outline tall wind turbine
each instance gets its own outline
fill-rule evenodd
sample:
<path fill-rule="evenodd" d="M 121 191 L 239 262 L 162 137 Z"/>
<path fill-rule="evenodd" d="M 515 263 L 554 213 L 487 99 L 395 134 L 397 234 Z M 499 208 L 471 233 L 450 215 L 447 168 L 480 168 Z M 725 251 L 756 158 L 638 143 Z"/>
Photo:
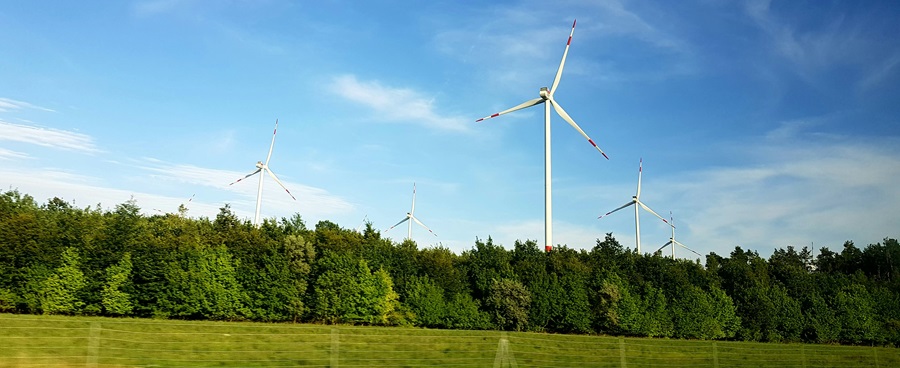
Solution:
<path fill-rule="evenodd" d="M 601 153 L 604 157 L 608 159 L 608 157 L 595 143 L 575 122 L 558 103 L 553 96 L 557 89 L 563 70 L 569 48 L 575 28 L 576 22 L 574 22 L 559 66 L 552 84 L 550 88 L 544 87 L 540 88 L 539 97 L 525 102 L 509 109 L 496 113 L 475 121 L 478 122 L 543 103 L 545 104 L 544 112 L 545 128 L 545 239 L 545 250 L 550 251 L 553 245 L 552 238 L 552 204 L 551 169 L 551 142 L 550 109 L 551 105 L 560 117 L 561 117 L 583 136 L 587 139 L 589 143 Z"/>
<path fill-rule="evenodd" d="M 407 239 L 411 239 L 411 230 L 413 221 L 421 226 L 430 232 L 434 235 L 437 236 L 435 233 L 414 216 L 415 205 L 416 191 L 416 186 L 414 182 L 412 205 L 411 211 L 407 213 L 405 218 L 389 228 L 385 232 L 389 231 L 395 227 L 405 222 L 408 222 L 408 230 Z"/>
<path fill-rule="evenodd" d="M 639 175 L 636 195 L 632 197 L 631 201 L 597 218 L 599 219 L 629 206 L 634 205 L 635 215 L 636 243 L 636 249 L 639 255 L 641 251 L 640 234 L 639 207 L 651 213 L 666 223 L 672 226 L 669 222 L 654 211 L 642 202 L 640 201 L 642 168 L 642 158 L 639 164 Z"/>
<path fill-rule="evenodd" d="M 265 172 L 275 180 L 287 193 L 292 199 L 296 200 L 296 199 L 268 166 L 274 148 L 275 138 L 277 131 L 278 121 L 276 118 L 275 128 L 273 132 L 272 140 L 265 163 L 258 161 L 256 164 L 256 170 L 249 174 L 229 184 L 229 185 L 233 185 L 249 177 L 261 172 Z M 255 211 L 254 224 L 258 227 L 260 224 L 260 211 L 264 179 L 264 175 L 260 173 L 259 180 L 257 198 Z"/>
<path fill-rule="evenodd" d="M 674 219 L 670 210 L 670 224 L 672 229 L 672 233 L 671 237 L 668 242 L 655 251 L 657 252 L 661 251 L 665 246 L 671 245 L 672 259 L 675 259 L 675 246 L 676 244 L 694 253 L 702 258 L 703 256 L 699 253 L 695 251 L 681 243 L 675 240 L 675 232 Z"/>

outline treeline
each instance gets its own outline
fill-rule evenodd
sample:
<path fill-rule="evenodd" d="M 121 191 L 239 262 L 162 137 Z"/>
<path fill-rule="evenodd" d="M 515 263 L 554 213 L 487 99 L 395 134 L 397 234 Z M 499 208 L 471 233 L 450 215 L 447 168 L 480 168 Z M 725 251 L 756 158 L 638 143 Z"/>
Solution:
<path fill-rule="evenodd" d="M 187 218 L 183 207 L 179 214 L 144 216 L 133 200 L 116 206 L 113 211 L 92 207 L 80 209 L 56 197 L 41 205 L 31 197 L 12 190 L 0 193 L 0 312 L 148 317 L 153 318 L 311 322 L 417 326 L 460 329 L 495 329 L 701 339 L 900 345 L 900 245 L 894 238 L 860 249 L 848 241 L 838 253 L 823 248 L 814 259 L 809 249 L 777 249 L 768 260 L 738 247 L 726 257 L 710 253 L 703 264 L 656 255 L 641 255 L 622 246 L 609 234 L 589 250 L 577 250 L 562 246 L 547 254 L 532 241 L 515 243 L 509 251 L 487 239 L 458 255 L 443 247 L 419 249 L 413 241 L 391 242 L 370 226 L 360 233 L 324 220 L 309 230 L 299 216 L 267 221 L 259 228 L 237 218 L 226 204 L 215 218 Z"/>

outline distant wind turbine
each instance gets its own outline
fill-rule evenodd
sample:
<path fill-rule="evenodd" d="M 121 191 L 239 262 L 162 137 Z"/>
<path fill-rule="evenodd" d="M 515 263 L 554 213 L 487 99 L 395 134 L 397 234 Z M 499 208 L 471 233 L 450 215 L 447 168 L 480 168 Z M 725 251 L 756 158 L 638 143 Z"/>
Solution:
<path fill-rule="evenodd" d="M 675 246 L 676 244 L 694 253 L 702 258 L 703 256 L 699 253 L 695 251 L 681 243 L 675 240 L 675 232 L 674 219 L 670 210 L 670 223 L 672 231 L 671 237 L 668 242 L 659 248 L 656 252 L 661 251 L 665 246 L 671 245 L 672 259 L 675 259 Z"/>
<path fill-rule="evenodd" d="M 639 175 L 636 195 L 632 197 L 632 200 L 625 204 L 597 218 L 600 219 L 622 209 L 635 204 L 635 218 L 636 240 L 636 249 L 639 255 L 641 251 L 640 234 L 639 207 L 651 213 L 666 223 L 672 226 L 669 222 L 654 211 L 649 207 L 640 201 L 642 168 L 642 158 L 639 164 Z"/>
<path fill-rule="evenodd" d="M 196 194 L 192 194 L 192 195 L 187 201 L 180 204 L 179 205 L 177 210 L 179 215 L 180 216 L 184 217 L 188 211 L 187 205 L 191 203 L 195 195 Z M 165 214 L 166 212 L 162 210 L 154 208 L 154 210 L 160 213 Z"/>
<path fill-rule="evenodd" d="M 356 232 L 360 232 L 363 227 L 365 226 L 367 221 L 368 221 L 367 217 L 367 213 L 361 223 L 355 230 Z"/>
<path fill-rule="evenodd" d="M 412 206 L 411 211 L 407 213 L 405 218 L 389 228 L 385 232 L 389 231 L 395 227 L 405 222 L 408 222 L 408 230 L 407 239 L 411 239 L 411 230 L 413 221 L 421 226 L 436 236 L 436 234 L 418 219 L 414 215 L 415 206 L 416 190 L 416 186 L 414 182 L 413 198 L 412 201 Z"/>
<path fill-rule="evenodd" d="M 551 139 L 550 116 L 550 106 L 552 106 L 560 117 L 561 117 L 583 136 L 587 139 L 589 143 L 601 153 L 604 157 L 608 159 L 608 157 L 595 143 L 575 122 L 558 103 L 553 96 L 557 89 L 563 70 L 570 44 L 574 33 L 576 22 L 574 22 L 559 66 L 553 82 L 551 88 L 541 87 L 540 92 L 540 97 L 530 100 L 511 108 L 488 116 L 475 121 L 478 122 L 543 103 L 545 103 L 544 115 L 545 125 L 545 242 L 545 250 L 550 251 L 553 245 L 552 238 L 552 199 L 551 176 Z"/>
<path fill-rule="evenodd" d="M 287 193 L 292 199 L 297 200 L 277 177 L 268 165 L 271 158 L 274 146 L 276 133 L 277 133 L 278 120 L 276 119 L 275 127 L 272 140 L 265 163 L 259 161 L 255 164 L 257 169 L 253 172 L 229 184 L 229 185 L 233 185 L 247 178 L 263 171 L 272 177 Z M 258 227 L 260 224 L 260 211 L 264 178 L 264 174 L 260 174 L 255 212 L 254 223 Z"/>

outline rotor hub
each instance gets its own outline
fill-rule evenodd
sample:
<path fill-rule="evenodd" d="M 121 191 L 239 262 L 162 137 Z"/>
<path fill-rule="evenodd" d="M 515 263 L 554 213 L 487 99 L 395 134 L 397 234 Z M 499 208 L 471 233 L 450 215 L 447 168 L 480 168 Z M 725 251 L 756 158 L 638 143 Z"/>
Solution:
<path fill-rule="evenodd" d="M 548 88 L 546 87 L 541 87 L 540 91 L 540 95 L 542 98 L 546 100 L 550 98 L 550 92 Z"/>

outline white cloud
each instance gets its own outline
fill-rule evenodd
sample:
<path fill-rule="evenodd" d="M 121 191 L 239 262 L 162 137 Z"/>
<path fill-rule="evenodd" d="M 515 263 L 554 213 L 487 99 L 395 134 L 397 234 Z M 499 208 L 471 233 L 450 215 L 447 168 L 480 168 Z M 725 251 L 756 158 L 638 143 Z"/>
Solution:
<path fill-rule="evenodd" d="M 463 132 L 468 131 L 467 119 L 461 117 L 441 115 L 435 111 L 434 100 L 421 95 L 421 93 L 411 89 L 386 87 L 375 81 L 361 82 L 353 75 L 344 75 L 334 78 L 332 92 L 351 101 L 359 103 L 373 109 L 381 120 L 417 124 L 436 129 Z"/>
<path fill-rule="evenodd" d="M 99 152 L 93 142 L 93 138 L 85 134 L 51 128 L 44 128 L 33 126 L 10 123 L 0 120 L 0 140 L 14 141 L 67 150 L 78 151 L 89 153 Z"/>
<path fill-rule="evenodd" d="M 352 212 L 355 206 L 351 203 L 322 189 L 287 180 L 283 177 L 278 177 L 298 200 L 292 200 L 276 182 L 267 176 L 264 185 L 262 212 L 264 217 L 272 213 L 277 213 L 281 216 L 289 216 L 294 213 L 299 212 L 306 217 L 319 218 Z M 170 164 L 158 160 L 148 159 L 146 163 L 142 168 L 153 173 L 153 178 L 192 185 L 198 185 L 227 191 L 240 195 L 239 199 L 229 202 L 234 204 L 236 208 L 244 208 L 252 213 L 255 208 L 259 177 L 253 176 L 233 185 L 227 185 L 249 173 L 198 167 L 190 165 Z"/>
<path fill-rule="evenodd" d="M 680 53 L 684 53 L 688 51 L 687 44 L 669 33 L 662 31 L 647 21 L 639 14 L 626 8 L 623 1 L 604 1 L 593 4 L 603 10 L 598 14 L 599 20 L 599 29 L 601 34 L 615 34 L 633 37 L 652 45 Z"/>
<path fill-rule="evenodd" d="M 842 12 L 826 17 L 819 16 L 814 19 L 804 19 L 805 13 L 796 14 L 782 13 L 772 9 L 770 0 L 750 0 L 745 3 L 745 12 L 770 39 L 774 52 L 790 62 L 794 66 L 796 74 L 813 81 L 816 74 L 832 69 L 850 66 L 855 73 L 849 74 L 847 69 L 839 69 L 841 73 L 857 79 L 855 83 L 857 88 L 864 90 L 880 83 L 887 78 L 895 75 L 900 58 L 896 51 L 896 38 L 889 36 L 894 30 L 893 24 L 867 21 L 872 17 L 859 14 L 855 14 L 852 7 Z"/>
<path fill-rule="evenodd" d="M 31 157 L 24 153 L 10 150 L 2 148 L 0 148 L 0 160 L 24 159 Z"/>
<path fill-rule="evenodd" d="M 727 252 L 739 245 L 766 253 L 788 245 L 801 246 L 811 245 L 837 247 L 847 239 L 866 244 L 879 241 L 886 236 L 897 237 L 896 224 L 900 223 L 900 186 L 896 186 L 896 178 L 900 176 L 900 156 L 888 145 L 883 146 L 874 142 L 824 141 L 802 144 L 795 141 L 761 145 L 754 150 L 762 161 L 754 165 L 713 168 L 682 175 L 668 182 L 680 183 L 665 187 L 662 197 L 681 215 L 682 221 L 678 231 L 688 231 L 687 239 L 697 245 L 696 250 L 706 253 L 710 251 Z"/>
<path fill-rule="evenodd" d="M 30 109 L 35 109 L 50 112 L 55 112 L 54 110 L 34 105 L 26 102 L 5 98 L 0 97 L 0 112 L 9 112 L 13 110 Z"/>

